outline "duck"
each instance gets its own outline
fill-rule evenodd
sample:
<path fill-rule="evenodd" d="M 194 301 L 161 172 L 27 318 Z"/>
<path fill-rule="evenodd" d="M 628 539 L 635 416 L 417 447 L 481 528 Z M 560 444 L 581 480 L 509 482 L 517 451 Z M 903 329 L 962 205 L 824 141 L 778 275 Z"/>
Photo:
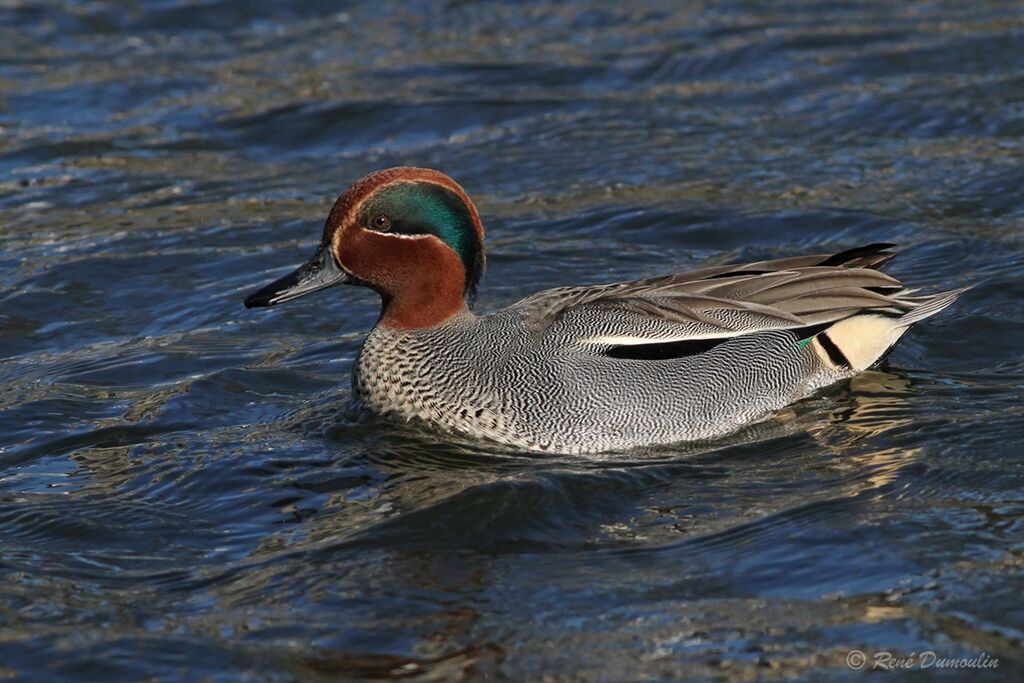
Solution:
<path fill-rule="evenodd" d="M 397 167 L 374 172 L 351 185 L 336 200 L 327 217 L 318 248 L 309 262 L 244 298 L 246 308 L 274 306 L 337 285 L 366 286 L 381 295 L 381 313 L 352 364 L 352 395 L 373 413 L 530 452 L 585 454 L 715 439 L 767 418 L 822 388 L 861 373 L 879 362 L 913 325 L 949 307 L 965 289 L 920 295 L 880 269 L 896 255 L 893 244 L 875 243 L 834 253 L 795 256 L 735 265 L 719 265 L 632 281 L 546 289 L 496 311 L 478 315 L 472 307 L 486 265 L 483 222 L 465 190 L 445 173 L 427 168 Z"/>

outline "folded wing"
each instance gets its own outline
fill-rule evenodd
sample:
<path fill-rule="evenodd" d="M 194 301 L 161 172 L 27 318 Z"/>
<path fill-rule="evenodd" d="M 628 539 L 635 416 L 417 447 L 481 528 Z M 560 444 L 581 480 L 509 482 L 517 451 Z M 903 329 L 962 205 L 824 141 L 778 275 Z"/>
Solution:
<path fill-rule="evenodd" d="M 666 358 L 698 352 L 730 338 L 769 330 L 790 329 L 804 339 L 838 321 L 868 311 L 899 316 L 916 307 L 922 299 L 911 297 L 898 280 L 877 270 L 895 256 L 889 244 L 874 244 L 842 252 L 773 260 L 732 266 L 721 266 L 631 282 L 546 290 L 519 302 L 513 308 L 535 332 L 540 343 L 569 344 L 590 348 L 606 355 L 631 358 Z"/>

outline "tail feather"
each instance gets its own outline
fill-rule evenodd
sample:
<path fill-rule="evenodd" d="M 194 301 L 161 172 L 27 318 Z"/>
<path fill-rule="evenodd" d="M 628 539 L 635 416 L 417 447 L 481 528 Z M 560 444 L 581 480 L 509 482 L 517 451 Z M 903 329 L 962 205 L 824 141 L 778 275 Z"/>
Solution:
<path fill-rule="evenodd" d="M 912 325 L 940 312 L 952 304 L 967 288 L 962 288 L 920 298 L 909 311 L 898 317 L 871 312 L 853 316 L 839 321 L 814 337 L 812 345 L 824 362 L 838 369 L 845 366 L 854 371 L 862 371 L 879 361 L 899 340 Z"/>
<path fill-rule="evenodd" d="M 887 250 L 897 246 L 891 243 L 874 243 L 839 252 L 830 256 L 818 265 L 823 266 L 837 266 L 871 268 L 879 268 L 897 255 Z"/>
<path fill-rule="evenodd" d="M 898 324 L 903 327 L 908 327 L 940 312 L 955 302 L 961 294 L 971 288 L 969 287 L 958 288 L 930 296 L 898 319 Z"/>

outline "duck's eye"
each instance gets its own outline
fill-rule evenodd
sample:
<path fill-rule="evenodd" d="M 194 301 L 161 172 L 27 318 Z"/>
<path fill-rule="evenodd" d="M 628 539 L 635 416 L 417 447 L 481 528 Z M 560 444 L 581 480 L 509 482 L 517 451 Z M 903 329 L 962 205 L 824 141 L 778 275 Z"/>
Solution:
<path fill-rule="evenodd" d="M 390 229 L 392 223 L 390 218 L 383 214 L 376 214 L 371 220 L 371 225 L 375 230 L 384 231 Z"/>

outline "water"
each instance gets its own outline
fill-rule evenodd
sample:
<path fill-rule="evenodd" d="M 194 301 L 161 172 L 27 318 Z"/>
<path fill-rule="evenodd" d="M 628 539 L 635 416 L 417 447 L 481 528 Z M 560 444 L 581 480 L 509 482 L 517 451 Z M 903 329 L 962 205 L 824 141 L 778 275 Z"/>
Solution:
<path fill-rule="evenodd" d="M 0 676 L 38 680 L 152 680 L 276 681 L 387 677 L 608 680 L 771 677 L 846 678 L 849 650 L 999 658 L 976 677 L 1018 681 L 1024 672 L 1024 415 L 1020 403 L 1024 372 L 1024 7 L 1014 2 L 730 2 L 498 3 L 78 2 L 2 2 L 0 36 Z M 925 289 L 976 285 L 953 309 L 916 328 L 882 367 L 800 403 L 775 421 L 722 442 L 582 459 L 529 456 L 383 423 L 350 407 L 349 367 L 379 308 L 373 294 L 347 287 L 267 311 L 243 310 L 242 296 L 309 257 L 335 194 L 370 170 L 398 164 L 439 167 L 463 183 L 483 213 L 491 259 L 479 306 L 494 309 L 547 286 L 632 278 L 714 263 L 797 254 L 889 240 L 902 246 L 890 272 Z"/>

